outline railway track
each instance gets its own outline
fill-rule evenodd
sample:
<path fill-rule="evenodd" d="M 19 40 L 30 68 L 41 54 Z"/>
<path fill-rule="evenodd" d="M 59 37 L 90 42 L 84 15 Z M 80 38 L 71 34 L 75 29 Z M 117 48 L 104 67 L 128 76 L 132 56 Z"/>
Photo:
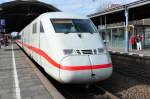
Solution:
<path fill-rule="evenodd" d="M 89 88 L 84 87 L 84 85 L 77 86 L 75 85 L 65 85 L 61 84 L 53 79 L 46 73 L 45 72 L 39 65 L 26 54 L 26 55 L 29 59 L 28 60 L 33 69 L 38 77 L 41 81 L 50 94 L 52 95 L 53 99 L 121 99 L 116 96 L 112 94 L 103 88 L 95 84 L 88 87 Z M 55 89 L 59 90 L 60 93 L 59 93 L 56 91 L 53 90 L 57 90 Z"/>
<path fill-rule="evenodd" d="M 63 89 L 63 95 L 65 95 L 66 99 L 120 99 L 120 98 L 112 94 L 103 88 L 97 85 L 92 85 L 88 88 L 84 87 L 80 87 L 79 85 L 79 87 L 75 86 L 76 87 L 70 86 L 68 87 L 67 85 L 67 88 L 63 88 L 62 91 Z"/>
<path fill-rule="evenodd" d="M 87 88 L 83 85 L 68 85 L 60 84 L 60 83 L 56 81 L 44 72 L 45 71 L 40 68 L 40 72 L 42 72 L 46 78 L 47 79 L 52 83 L 55 87 L 65 98 L 66 99 L 120 99 L 120 98 L 114 95 L 103 88 L 97 85 L 92 85 L 88 88 Z M 46 84 L 45 86 L 47 86 Z"/>

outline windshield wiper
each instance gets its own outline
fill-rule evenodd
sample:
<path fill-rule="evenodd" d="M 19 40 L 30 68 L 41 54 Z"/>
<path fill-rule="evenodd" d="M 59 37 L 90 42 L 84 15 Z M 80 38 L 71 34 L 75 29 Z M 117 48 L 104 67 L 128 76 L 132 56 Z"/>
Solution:
<path fill-rule="evenodd" d="M 94 34 L 94 32 L 89 32 L 90 34 Z"/>
<path fill-rule="evenodd" d="M 67 29 L 64 33 L 65 34 L 69 34 L 70 33 Z"/>
<path fill-rule="evenodd" d="M 69 34 L 69 32 L 64 32 L 64 34 Z"/>

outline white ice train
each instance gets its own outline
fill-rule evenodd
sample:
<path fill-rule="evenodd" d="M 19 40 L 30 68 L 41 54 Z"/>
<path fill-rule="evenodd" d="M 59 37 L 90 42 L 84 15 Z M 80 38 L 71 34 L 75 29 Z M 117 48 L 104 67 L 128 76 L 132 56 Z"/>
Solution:
<path fill-rule="evenodd" d="M 50 13 L 45 13 L 41 15 L 32 22 L 21 31 L 19 35 L 22 37 L 20 39 L 16 41 L 19 46 L 23 48 L 28 55 L 36 61 L 39 65 L 43 67 L 46 72 L 52 77 L 58 81 L 62 83 L 70 84 L 86 84 L 101 81 L 106 79 L 110 77 L 112 73 L 112 63 L 109 54 L 104 45 L 102 39 L 99 34 L 96 28 L 89 18 L 88 18 L 84 16 L 77 15 L 61 12 L 48 12 Z"/>

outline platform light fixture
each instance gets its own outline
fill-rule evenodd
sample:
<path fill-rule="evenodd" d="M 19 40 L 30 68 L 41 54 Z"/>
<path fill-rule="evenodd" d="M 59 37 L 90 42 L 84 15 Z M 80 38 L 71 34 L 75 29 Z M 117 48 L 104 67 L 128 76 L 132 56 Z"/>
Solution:
<path fill-rule="evenodd" d="M 4 10 L 2 9 L 4 8 L 0 7 L 0 11 Z"/>

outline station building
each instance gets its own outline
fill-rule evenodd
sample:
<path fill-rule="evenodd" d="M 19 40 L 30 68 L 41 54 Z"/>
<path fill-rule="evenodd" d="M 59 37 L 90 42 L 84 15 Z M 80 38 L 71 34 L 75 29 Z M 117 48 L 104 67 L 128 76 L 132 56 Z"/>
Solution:
<path fill-rule="evenodd" d="M 149 11 L 150 7 L 150 1 L 148 0 L 141 0 L 128 4 L 124 5 L 109 9 L 106 10 L 102 12 L 98 12 L 90 15 L 89 16 L 97 27 L 104 40 L 106 41 L 107 46 L 111 48 L 115 48 L 124 49 L 125 45 L 125 8 L 128 10 L 128 37 L 130 40 L 130 37 L 132 34 L 137 35 L 135 34 L 139 34 L 143 36 L 143 40 L 142 44 L 143 48 L 150 48 L 150 15 Z M 132 47 L 130 46 L 129 46 L 130 48 Z"/>

